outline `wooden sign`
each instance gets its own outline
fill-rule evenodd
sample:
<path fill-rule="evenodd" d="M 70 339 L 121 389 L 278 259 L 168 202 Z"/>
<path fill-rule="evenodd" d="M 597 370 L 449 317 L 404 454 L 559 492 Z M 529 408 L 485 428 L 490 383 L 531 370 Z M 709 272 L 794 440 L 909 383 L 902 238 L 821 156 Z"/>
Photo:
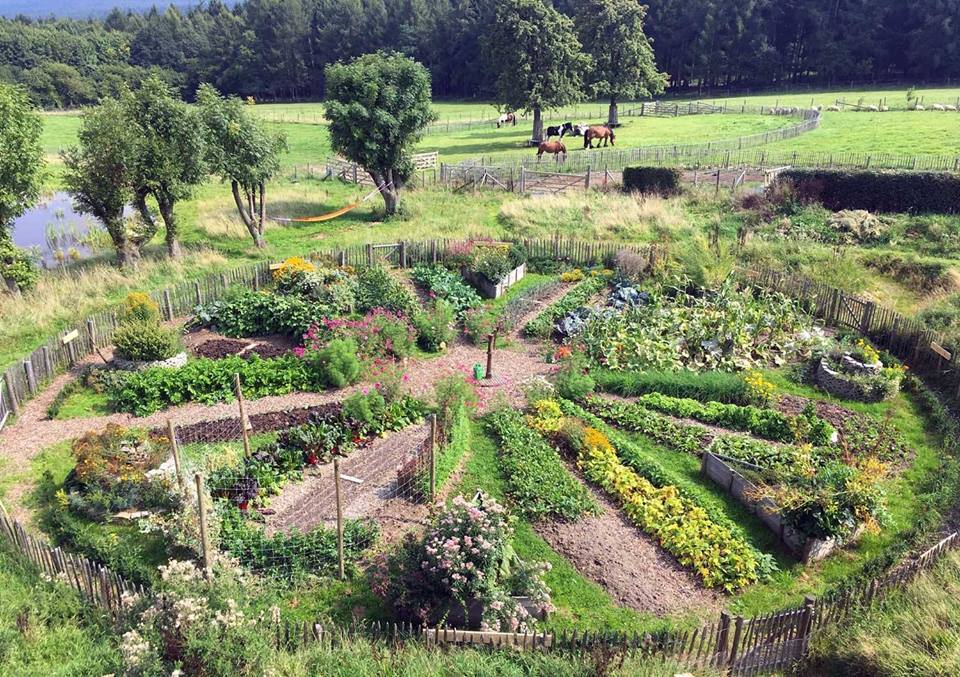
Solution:
<path fill-rule="evenodd" d="M 63 345 L 67 345 L 74 340 L 79 337 L 79 332 L 76 328 L 63 336 L 61 340 Z"/>
<path fill-rule="evenodd" d="M 270 270 L 272 271 L 280 269 L 283 264 L 281 263 L 273 263 L 275 264 L 270 264 L 269 269 Z"/>
<path fill-rule="evenodd" d="M 930 349 L 941 357 L 947 360 L 950 360 L 952 356 L 952 353 L 944 348 L 939 344 L 935 342 L 931 342 Z"/>

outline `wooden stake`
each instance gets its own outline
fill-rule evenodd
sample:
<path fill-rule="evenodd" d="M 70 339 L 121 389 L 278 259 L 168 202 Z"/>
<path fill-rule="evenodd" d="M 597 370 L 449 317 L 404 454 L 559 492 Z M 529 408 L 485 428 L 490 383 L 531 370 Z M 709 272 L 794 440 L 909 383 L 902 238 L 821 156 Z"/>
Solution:
<path fill-rule="evenodd" d="M 432 503 L 436 498 L 436 457 L 437 435 L 437 418 L 436 414 L 431 414 L 430 419 L 430 499 Z"/>
<path fill-rule="evenodd" d="M 342 506 L 341 500 L 339 458 L 334 457 L 334 471 L 337 529 L 337 543 L 339 576 L 340 580 L 345 580 L 344 544 L 343 542 L 344 534 Z"/>
<path fill-rule="evenodd" d="M 167 420 L 168 433 L 171 445 L 178 485 L 182 493 L 185 488 L 184 486 L 181 462 L 178 443 L 176 436 L 175 427 L 171 419 Z"/>
<path fill-rule="evenodd" d="M 212 552 L 210 547 L 207 522 L 207 509 L 203 475 L 197 472 L 195 479 L 198 498 L 198 507 L 200 527 L 200 533 L 205 575 L 209 577 L 212 572 Z"/>
<path fill-rule="evenodd" d="M 238 401 L 240 417 L 241 430 L 245 455 L 248 459 L 252 456 L 251 445 L 249 437 L 248 422 L 245 410 L 245 403 L 240 382 L 240 377 L 237 372 L 234 379 L 235 392 Z"/>
<path fill-rule="evenodd" d="M 488 334 L 487 359 L 485 379 L 492 379 L 492 362 L 493 348 L 496 338 L 496 332 Z"/>

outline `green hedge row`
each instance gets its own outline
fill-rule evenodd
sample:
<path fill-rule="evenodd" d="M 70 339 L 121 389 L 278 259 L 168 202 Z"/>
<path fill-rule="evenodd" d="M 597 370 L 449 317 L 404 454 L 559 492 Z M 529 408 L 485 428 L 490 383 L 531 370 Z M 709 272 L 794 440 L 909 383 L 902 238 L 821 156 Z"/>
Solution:
<path fill-rule="evenodd" d="M 682 174 L 680 169 L 665 167 L 625 167 L 623 171 L 623 189 L 628 192 L 640 192 L 646 194 L 655 194 L 667 196 L 677 194 L 682 191 L 680 182 Z"/>
<path fill-rule="evenodd" d="M 818 201 L 830 210 L 861 209 L 877 212 L 914 212 L 955 213 L 960 212 L 960 174 L 937 172 L 855 171 L 826 169 L 791 169 L 783 172 L 778 176 L 778 181 L 792 184 L 801 197 Z"/>
<path fill-rule="evenodd" d="M 464 454 L 471 444 L 472 434 L 472 425 L 469 413 L 466 406 L 461 406 L 455 415 L 451 428 L 449 441 L 438 453 L 436 459 L 436 486 L 438 493 L 459 465 Z M 424 467 L 418 478 L 418 495 L 429 498 L 429 467 Z"/>

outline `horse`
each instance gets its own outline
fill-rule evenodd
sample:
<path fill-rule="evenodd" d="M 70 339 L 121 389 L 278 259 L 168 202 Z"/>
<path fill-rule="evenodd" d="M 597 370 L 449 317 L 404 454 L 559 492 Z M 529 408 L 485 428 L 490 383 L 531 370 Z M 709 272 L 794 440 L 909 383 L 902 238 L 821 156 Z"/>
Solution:
<path fill-rule="evenodd" d="M 612 129 L 604 125 L 595 125 L 587 128 L 584 133 L 584 149 L 591 148 L 595 148 L 592 143 L 595 138 L 598 142 L 597 147 L 601 147 L 599 141 L 603 140 L 603 146 L 606 147 L 609 140 L 609 145 L 615 145 L 615 135 Z"/>
<path fill-rule="evenodd" d="M 566 146 L 562 143 L 558 141 L 544 141 L 539 144 L 537 155 L 538 162 L 542 159 L 542 155 L 545 153 L 553 154 L 556 162 L 560 162 L 560 154 L 562 153 L 565 160 L 567 152 Z"/>
<path fill-rule="evenodd" d="M 564 130 L 566 131 L 561 136 L 561 138 L 566 134 L 576 137 L 582 137 L 584 133 L 589 126 L 585 124 L 571 124 L 569 129 Z"/>
<path fill-rule="evenodd" d="M 564 135 L 573 133 L 573 124 L 570 122 L 566 122 L 560 125 L 548 127 L 546 131 L 546 140 L 553 136 L 557 136 L 562 139 Z"/>
<path fill-rule="evenodd" d="M 508 112 L 500 115 L 497 121 L 497 128 L 499 128 L 504 124 L 511 123 L 514 127 L 517 124 L 516 119 L 516 114 L 513 112 Z"/>

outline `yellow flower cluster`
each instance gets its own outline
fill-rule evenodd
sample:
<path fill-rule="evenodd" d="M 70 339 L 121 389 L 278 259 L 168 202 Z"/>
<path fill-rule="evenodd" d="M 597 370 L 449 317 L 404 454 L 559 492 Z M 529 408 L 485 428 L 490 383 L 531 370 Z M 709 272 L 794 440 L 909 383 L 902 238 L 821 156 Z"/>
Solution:
<path fill-rule="evenodd" d="M 655 537 L 663 548 L 675 556 L 682 565 L 692 568 L 708 587 L 719 587 L 731 592 L 758 580 L 758 561 L 747 543 L 711 519 L 702 508 L 683 498 L 674 485 L 657 487 L 621 462 L 608 438 L 601 431 L 586 427 L 578 463 L 589 479 L 617 498 L 627 515 L 639 528 Z"/>
<path fill-rule="evenodd" d="M 578 282 L 584 279 L 585 276 L 583 272 L 580 268 L 576 268 L 569 270 L 562 273 L 560 278 L 562 282 Z"/>
<path fill-rule="evenodd" d="M 865 340 L 861 338 L 857 341 L 856 345 L 858 352 L 862 355 L 864 364 L 874 364 L 880 360 L 879 352 Z"/>
<path fill-rule="evenodd" d="M 534 403 L 533 408 L 534 414 L 526 416 L 527 424 L 542 434 L 546 434 L 558 432 L 561 428 L 564 422 L 564 416 L 558 403 L 554 400 L 543 399 Z"/>
<path fill-rule="evenodd" d="M 290 257 L 283 262 L 280 266 L 273 271 L 273 278 L 275 282 L 297 274 L 313 272 L 316 269 L 314 265 L 302 257 Z"/>
<path fill-rule="evenodd" d="M 776 387 L 772 382 L 768 381 L 760 371 L 749 371 L 743 378 L 744 383 L 747 385 L 748 393 L 751 400 L 757 403 L 762 404 L 768 403 L 775 392 Z"/>

